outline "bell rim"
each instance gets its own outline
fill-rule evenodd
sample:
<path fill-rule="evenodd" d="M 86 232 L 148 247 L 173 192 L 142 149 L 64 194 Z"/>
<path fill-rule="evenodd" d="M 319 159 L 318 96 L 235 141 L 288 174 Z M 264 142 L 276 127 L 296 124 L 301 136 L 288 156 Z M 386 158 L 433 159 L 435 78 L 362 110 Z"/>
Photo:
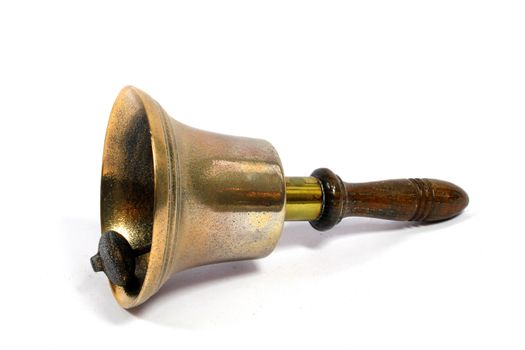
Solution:
<path fill-rule="evenodd" d="M 171 189 L 175 189 L 173 175 L 166 169 L 175 168 L 177 164 L 169 164 L 176 161 L 176 157 L 169 156 L 174 152 L 174 143 L 170 142 L 168 117 L 166 113 L 156 101 L 144 92 L 132 86 L 126 86 L 121 90 L 114 103 L 109 120 L 115 118 L 120 105 L 131 105 L 143 111 L 148 123 L 150 135 L 150 144 L 153 161 L 153 176 L 154 196 L 153 219 L 151 234 L 151 245 L 145 275 L 137 292 L 129 291 L 122 287 L 109 282 L 112 293 L 119 305 L 126 309 L 138 306 L 153 296 L 169 277 L 166 260 L 170 255 L 170 251 L 174 248 L 173 235 L 176 217 L 170 217 L 170 211 L 175 212 L 176 201 L 175 203 L 176 194 Z M 104 153 L 109 152 L 106 139 L 104 147 Z"/>

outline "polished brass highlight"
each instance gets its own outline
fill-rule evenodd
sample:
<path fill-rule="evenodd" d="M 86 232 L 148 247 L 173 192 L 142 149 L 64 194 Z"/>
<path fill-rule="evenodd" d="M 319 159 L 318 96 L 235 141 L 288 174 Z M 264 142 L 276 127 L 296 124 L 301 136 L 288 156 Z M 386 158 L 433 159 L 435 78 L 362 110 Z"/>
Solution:
<path fill-rule="evenodd" d="M 286 187 L 286 192 L 285 221 L 311 221 L 316 219 L 320 216 L 323 202 L 323 195 L 321 185 L 318 179 L 311 177 L 285 177 Z"/>
<path fill-rule="evenodd" d="M 468 203 L 468 196 L 461 188 L 444 181 L 424 179 L 393 180 L 360 184 L 347 184 L 328 169 L 318 169 L 309 177 L 285 177 L 279 156 L 271 144 L 263 140 L 217 134 L 192 128 L 169 117 L 159 104 L 144 92 L 133 87 L 126 87 L 121 91 L 114 104 L 110 117 L 105 140 L 101 184 L 101 237 L 98 252 L 91 260 L 94 271 L 105 271 L 116 299 L 123 308 L 132 308 L 146 301 L 175 273 L 192 267 L 219 262 L 264 257 L 274 249 L 282 232 L 284 221 L 308 221 L 318 230 L 329 229 L 347 216 L 365 216 L 400 220 L 433 221 L 450 218 L 463 210 Z"/>

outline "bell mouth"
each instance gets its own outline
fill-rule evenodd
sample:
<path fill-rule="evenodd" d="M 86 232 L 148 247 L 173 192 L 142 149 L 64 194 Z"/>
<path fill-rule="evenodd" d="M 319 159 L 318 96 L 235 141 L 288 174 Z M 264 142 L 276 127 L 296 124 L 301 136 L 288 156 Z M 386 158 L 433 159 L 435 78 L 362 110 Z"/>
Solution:
<path fill-rule="evenodd" d="M 119 94 L 112 108 L 105 139 L 101 183 L 101 225 L 102 233 L 113 231 L 118 233 L 126 239 L 133 250 L 140 253 L 135 257 L 135 282 L 122 286 L 110 283 L 113 294 L 120 305 L 125 308 L 130 308 L 141 304 L 157 291 L 168 277 L 164 262 L 167 253 L 166 244 L 170 230 L 174 223 L 167 220 L 170 207 L 175 205 L 175 194 L 171 176 L 165 169 L 174 166 L 173 148 L 168 141 L 170 124 L 164 111 L 153 99 L 143 92 L 133 87 L 126 87 Z"/>

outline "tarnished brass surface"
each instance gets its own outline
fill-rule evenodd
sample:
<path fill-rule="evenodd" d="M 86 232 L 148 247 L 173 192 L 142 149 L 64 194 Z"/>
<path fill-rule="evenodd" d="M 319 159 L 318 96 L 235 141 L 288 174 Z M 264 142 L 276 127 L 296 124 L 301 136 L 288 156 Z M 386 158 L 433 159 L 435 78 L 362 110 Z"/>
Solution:
<path fill-rule="evenodd" d="M 176 272 L 196 266 L 234 260 L 259 258 L 268 255 L 277 244 L 285 221 L 308 221 L 317 231 L 329 230 L 347 216 L 360 216 L 407 221 L 431 222 L 447 219 L 459 214 L 468 204 L 468 196 L 460 187 L 448 182 L 432 179 L 404 179 L 359 183 L 346 183 L 337 175 L 327 168 L 316 169 L 309 177 L 284 177 L 282 166 L 277 153 L 270 143 L 263 140 L 223 135 L 195 129 L 171 119 L 155 100 L 136 88 L 128 87 L 122 90 L 113 106 L 105 138 L 101 188 L 101 206 L 102 236 L 99 241 L 98 252 L 90 259 L 94 271 L 103 271 L 108 278 L 114 295 L 119 304 L 125 308 L 135 307 L 148 299 Z"/>
<path fill-rule="evenodd" d="M 282 166 L 277 153 L 269 143 L 263 140 L 229 136 L 197 130 L 171 119 L 155 100 L 133 86 L 121 90 L 112 110 L 105 140 L 101 190 L 101 210 L 102 232 L 114 231 L 125 237 L 133 249 L 139 250 L 151 244 L 150 252 L 137 257 L 135 273 L 139 282 L 134 288 L 111 285 L 116 299 L 125 308 L 137 306 L 152 296 L 173 273 L 191 267 L 215 262 L 264 257 L 272 251 L 281 234 L 285 213 L 285 185 Z"/>
<path fill-rule="evenodd" d="M 319 180 L 313 177 L 286 177 L 286 213 L 285 220 L 290 221 L 309 221 L 317 219 L 321 212 L 323 200 L 323 194 Z"/>

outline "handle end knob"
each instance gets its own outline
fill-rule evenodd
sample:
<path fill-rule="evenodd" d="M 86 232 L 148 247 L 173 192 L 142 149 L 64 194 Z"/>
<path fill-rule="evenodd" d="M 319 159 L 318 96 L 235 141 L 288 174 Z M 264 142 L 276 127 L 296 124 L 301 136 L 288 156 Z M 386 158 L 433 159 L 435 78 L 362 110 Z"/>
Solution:
<path fill-rule="evenodd" d="M 462 212 L 467 206 L 469 202 L 469 198 L 466 192 L 458 186 L 452 183 L 445 181 L 433 179 L 409 179 L 416 191 L 417 195 L 416 209 L 412 218 L 408 221 L 432 222 L 445 220 L 456 216 Z"/>

